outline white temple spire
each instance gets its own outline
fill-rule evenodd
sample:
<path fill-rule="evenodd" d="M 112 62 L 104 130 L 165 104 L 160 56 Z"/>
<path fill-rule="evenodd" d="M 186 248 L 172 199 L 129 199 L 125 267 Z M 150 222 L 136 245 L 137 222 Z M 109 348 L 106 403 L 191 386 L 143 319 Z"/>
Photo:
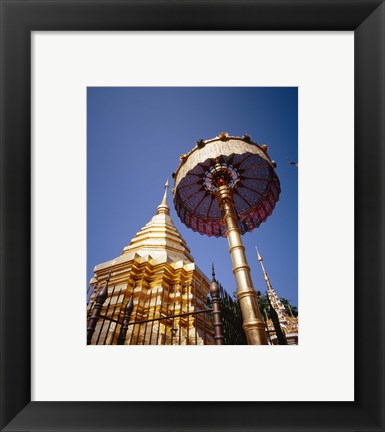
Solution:
<path fill-rule="evenodd" d="M 267 292 L 269 300 L 276 311 L 278 315 L 280 323 L 281 322 L 285 321 L 285 308 L 282 303 L 272 286 L 269 278 L 263 264 L 263 259 L 259 253 L 259 252 L 256 246 L 257 255 L 258 257 L 258 261 L 260 262 L 268 290 Z"/>

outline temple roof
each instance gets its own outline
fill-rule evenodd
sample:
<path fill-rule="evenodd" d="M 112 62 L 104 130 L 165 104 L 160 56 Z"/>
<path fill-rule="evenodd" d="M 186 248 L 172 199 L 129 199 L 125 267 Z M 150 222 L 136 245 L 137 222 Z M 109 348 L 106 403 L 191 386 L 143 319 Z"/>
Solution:
<path fill-rule="evenodd" d="M 181 260 L 187 263 L 194 261 L 186 242 L 176 228 L 170 216 L 170 211 L 167 200 L 168 182 L 166 182 L 164 195 L 160 204 L 157 208 L 156 214 L 152 218 L 135 236 L 128 245 L 123 250 L 122 255 L 130 254 L 144 256 L 150 255 L 153 259 L 163 258 L 167 258 L 172 261 L 176 262 Z"/>

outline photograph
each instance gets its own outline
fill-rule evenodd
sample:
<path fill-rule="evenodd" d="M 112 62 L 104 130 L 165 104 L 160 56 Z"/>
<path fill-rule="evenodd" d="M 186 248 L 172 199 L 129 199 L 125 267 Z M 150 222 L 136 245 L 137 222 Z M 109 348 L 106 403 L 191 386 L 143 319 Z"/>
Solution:
<path fill-rule="evenodd" d="M 171 431 L 239 431 L 384 432 L 384 236 L 385 0 L 305 1 L 214 1 L 57 0 L 1 0 L 1 189 L 1 366 L 0 431 Z M 104 374 L 114 368 L 117 378 Z"/>
<path fill-rule="evenodd" d="M 87 345 L 299 345 L 298 270 L 298 87 L 87 87 L 87 270 L 86 293 Z"/>

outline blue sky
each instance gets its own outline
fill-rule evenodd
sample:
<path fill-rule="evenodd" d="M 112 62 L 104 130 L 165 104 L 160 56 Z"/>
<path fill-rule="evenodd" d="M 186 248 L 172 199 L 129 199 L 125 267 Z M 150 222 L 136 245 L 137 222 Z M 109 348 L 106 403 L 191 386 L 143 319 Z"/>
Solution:
<path fill-rule="evenodd" d="M 93 275 L 93 266 L 117 257 L 134 236 L 154 215 L 163 195 L 165 182 L 168 178 L 170 183 L 169 202 L 172 219 L 189 246 L 197 264 L 207 276 L 211 276 L 211 262 L 215 264 L 217 278 L 231 295 L 236 290 L 226 238 L 206 237 L 194 232 L 181 223 L 173 207 L 171 191 L 173 184 L 172 174 L 179 164 L 179 156 L 193 148 L 199 138 L 209 139 L 224 131 L 232 135 L 243 136 L 246 132 L 259 144 L 268 144 L 270 157 L 278 163 L 276 171 L 280 179 L 282 192 L 273 214 L 257 229 L 242 236 L 255 288 L 265 293 L 266 287 L 262 272 L 255 253 L 256 244 L 264 260 L 264 264 L 274 288 L 279 296 L 287 298 L 294 304 L 298 303 L 298 170 L 286 160 L 298 161 L 298 107 L 297 88 L 193 87 L 129 88 L 107 87 L 90 87 L 87 92 L 87 283 Z"/>

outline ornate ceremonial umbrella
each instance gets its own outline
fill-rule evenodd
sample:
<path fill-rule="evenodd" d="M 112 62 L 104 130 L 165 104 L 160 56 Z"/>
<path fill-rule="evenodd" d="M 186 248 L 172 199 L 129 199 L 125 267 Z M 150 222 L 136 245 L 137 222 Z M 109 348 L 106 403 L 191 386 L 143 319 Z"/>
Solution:
<path fill-rule="evenodd" d="M 175 184 L 174 191 L 174 204 L 179 217 L 186 226 L 202 234 L 218 237 L 223 236 L 228 238 L 229 247 L 237 288 L 237 294 L 242 312 L 245 332 L 249 344 L 268 344 L 263 321 L 257 304 L 257 295 L 252 282 L 240 234 L 251 231 L 265 221 L 272 212 L 280 195 L 280 183 L 274 169 L 276 165 L 267 154 L 267 145 L 261 146 L 252 141 L 247 134 L 242 137 L 230 136 L 226 133 L 222 133 L 217 137 L 207 140 L 199 140 L 195 148 L 180 157 L 181 162 L 174 176 Z"/>

